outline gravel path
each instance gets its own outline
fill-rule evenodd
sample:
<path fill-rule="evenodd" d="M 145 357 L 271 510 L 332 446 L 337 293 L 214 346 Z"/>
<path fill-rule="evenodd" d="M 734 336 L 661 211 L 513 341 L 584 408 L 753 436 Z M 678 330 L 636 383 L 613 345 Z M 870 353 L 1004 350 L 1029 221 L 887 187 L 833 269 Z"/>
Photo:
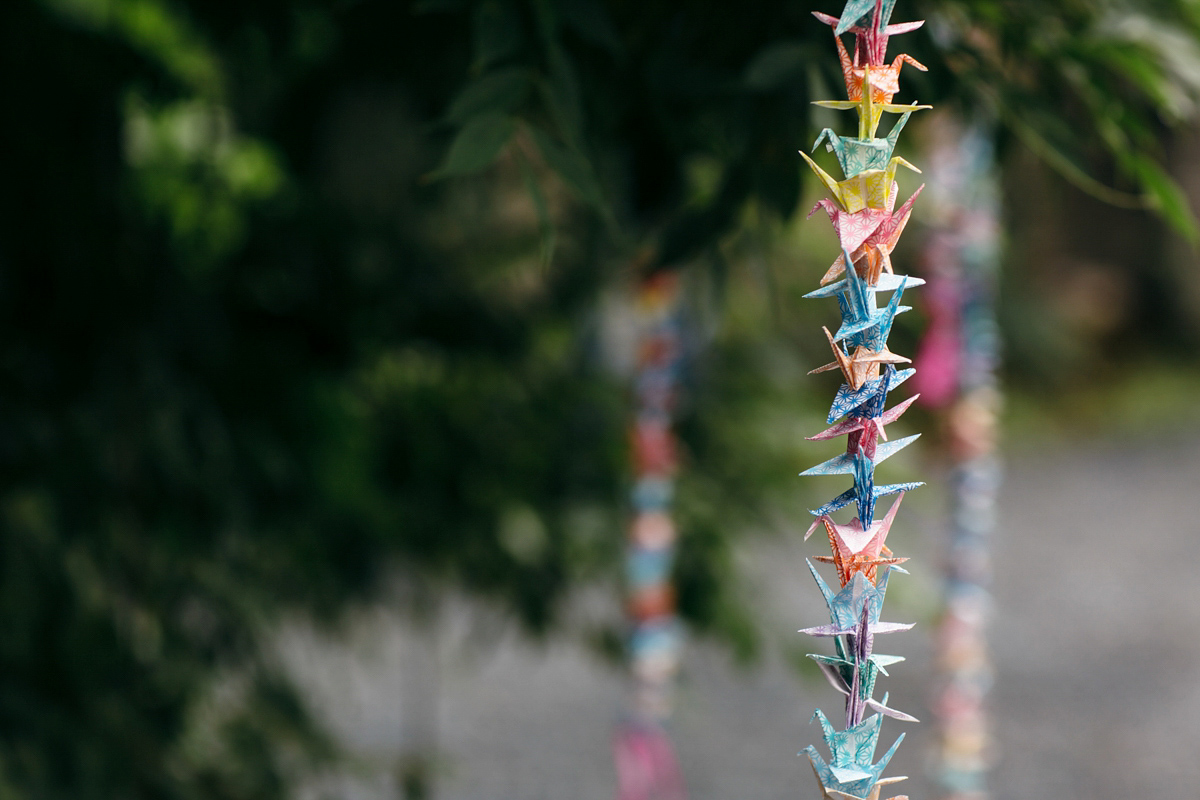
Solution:
<path fill-rule="evenodd" d="M 993 639 L 998 680 L 992 696 L 1000 757 L 992 780 L 995 800 L 1125 800 L 1130 797 L 1200 797 L 1200 685 L 1200 590 L 1195 577 L 1197 558 L 1189 548 L 1200 527 L 1188 501 L 1200 491 L 1200 433 L 1176 439 L 1094 442 L 1010 456 L 1000 506 L 1001 530 L 996 540 Z M 474 656 L 461 644 L 474 639 L 471 613 L 456 610 L 439 640 L 441 654 L 437 683 L 437 735 L 444 757 L 439 767 L 438 800 L 610 800 L 614 789 L 608 739 L 623 687 L 619 676 L 574 646 L 533 647 L 511 637 Z M 841 704 L 823 680 L 799 677 L 785 657 L 809 646 L 794 630 L 820 621 L 824 608 L 802 562 L 811 549 L 793 541 L 757 542 L 746 556 L 770 638 L 767 658 L 751 671 L 735 668 L 721 652 L 702 645 L 690 648 L 673 731 L 692 800 L 775 800 L 818 797 L 814 779 L 798 749 L 819 740 L 819 730 L 806 724 L 814 706 L 835 709 Z M 404 710 L 433 695 L 413 691 L 403 678 L 435 667 L 415 656 L 413 634 L 399 620 L 382 611 L 364 616 L 339 644 L 296 624 L 280 634 L 280 649 L 319 711 L 360 760 L 345 773 L 314 782 L 303 796 L 370 800 L 399 797 L 390 772 L 405 744 L 428 734 Z M 928 635 L 934 595 L 938 497 L 931 491 L 923 504 L 914 503 L 893 547 L 915 557 L 902 589 L 889 593 L 888 619 L 917 620 Z M 927 689 L 919 679 L 928 664 L 929 639 L 916 633 L 888 638 L 886 651 L 909 657 L 884 680 L 895 705 L 927 719 Z M 917 798 L 935 797 L 922 772 L 930 725 L 912 726 L 888 773 L 912 776 L 897 789 Z M 884 726 L 884 745 L 906 726 L 889 720 Z"/>

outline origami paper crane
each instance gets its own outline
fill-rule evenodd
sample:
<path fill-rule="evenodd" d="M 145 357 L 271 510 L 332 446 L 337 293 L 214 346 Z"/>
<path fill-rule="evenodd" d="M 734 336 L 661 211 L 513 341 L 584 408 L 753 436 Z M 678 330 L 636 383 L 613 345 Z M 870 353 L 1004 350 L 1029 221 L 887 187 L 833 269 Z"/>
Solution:
<path fill-rule="evenodd" d="M 866 208 L 854 213 L 846 212 L 833 200 L 826 198 L 821 199 L 808 214 L 809 218 L 819 209 L 825 210 L 838 237 L 840 249 L 844 252 L 854 252 L 861 248 L 877 229 L 888 219 L 894 205 L 897 187 L 893 186 L 886 196 L 884 208 Z"/>
<path fill-rule="evenodd" d="M 617 800 L 643 800 L 654 797 L 681 799 L 686 797 L 681 771 L 669 738 L 661 727 L 639 722 L 628 722 L 621 727 L 614 741 L 615 764 L 618 776 Z"/>
<path fill-rule="evenodd" d="M 835 359 L 809 374 L 838 369 L 845 380 L 835 395 L 827 419 L 830 427 L 810 439 L 822 440 L 846 435 L 846 451 L 806 470 L 801 475 L 852 475 L 854 486 L 813 512 L 816 518 L 803 538 L 824 527 L 832 553 L 806 560 L 828 606 L 830 623 L 802 630 L 806 634 L 833 639 L 835 655 L 810 655 L 835 689 L 846 697 L 846 727 L 836 732 L 822 712 L 816 711 L 831 756 L 827 764 L 812 746 L 805 749 L 826 800 L 878 800 L 882 786 L 904 778 L 879 778 L 904 736 L 900 736 L 879 762 L 873 764 L 883 715 L 914 722 L 914 718 L 873 698 L 877 676 L 901 658 L 873 653 L 874 635 L 911 629 L 912 625 L 879 621 L 890 575 L 905 559 L 894 555 L 886 543 L 905 492 L 923 485 L 919 482 L 875 485 L 875 467 L 919 438 L 919 434 L 888 441 L 885 425 L 897 420 L 916 398 L 910 398 L 887 410 L 888 393 L 916 371 L 896 368 L 910 360 L 889 350 L 888 341 L 896 315 L 910 309 L 901 304 L 905 291 L 925 281 L 896 273 L 890 260 L 923 185 L 896 210 L 898 190 L 894 175 L 900 166 L 920 171 L 895 153 L 900 135 L 912 113 L 930 106 L 893 104 L 904 64 L 925 70 L 924 65 L 901 53 L 889 65 L 884 62 L 889 36 L 918 28 L 922 23 L 888 24 L 896 0 L 846 0 L 840 19 L 817 12 L 817 19 L 832 26 L 848 99 L 817 102 L 822 107 L 858 111 L 858 135 L 842 137 L 827 127 L 815 138 L 814 151 L 824 143 L 836 156 L 844 177 L 837 181 L 804 152 L 800 155 L 831 193 L 811 210 L 824 209 L 837 235 L 841 253 L 809 298 L 836 298 L 842 320 L 836 334 L 823 329 Z M 816 571 L 814 560 L 834 565 L 842 588 L 835 593 Z M 876 136 L 884 112 L 901 115 L 885 138 Z M 854 503 L 858 515 L 845 524 L 833 520 L 831 514 Z M 899 494 L 881 520 L 874 517 L 878 499 Z M 857 40 L 852 58 L 840 36 L 852 31 Z M 892 292 L 884 304 L 879 292 Z M 877 713 L 864 721 L 868 707 Z"/>
<path fill-rule="evenodd" d="M 830 752 L 830 761 L 827 765 L 812 745 L 801 751 L 807 755 L 828 798 L 831 791 L 853 798 L 867 798 L 876 787 L 906 779 L 897 777 L 880 780 L 880 775 L 890 761 L 905 734 L 900 735 L 878 763 L 872 764 L 881 728 L 882 716 L 876 713 L 861 723 L 839 732 L 835 730 L 819 710 L 814 715 L 821 725 L 824 739 Z"/>
<path fill-rule="evenodd" d="M 897 420 L 915 401 L 919 395 L 915 395 L 898 404 L 880 416 L 861 417 L 855 416 L 848 417 L 818 434 L 806 438 L 811 441 L 827 440 L 841 435 L 848 435 L 847 451 L 852 452 L 860 447 L 873 457 L 877 440 L 887 441 L 885 426 Z"/>
<path fill-rule="evenodd" d="M 889 696 L 886 692 L 881 700 L 876 700 L 872 696 L 877 674 L 889 675 L 884 667 L 906 660 L 902 657 L 879 654 L 871 654 L 866 662 L 859 663 L 860 682 L 858 696 L 863 706 L 889 717 L 905 722 L 920 722 L 916 717 L 888 706 Z M 829 656 L 822 654 L 806 654 L 808 658 L 813 659 L 832 687 L 849 699 L 853 690 L 852 683 L 855 661 L 839 656 Z"/>
<path fill-rule="evenodd" d="M 847 697 L 848 717 L 853 721 L 861 721 L 862 715 L 868 707 L 886 716 L 890 716 L 899 720 L 917 722 L 916 718 L 888 706 L 888 693 L 879 702 L 872 697 L 877 673 L 887 675 L 886 666 L 903 661 L 903 657 L 873 654 L 873 636 L 869 631 L 869 607 L 864 603 L 856 633 L 845 637 L 849 645 L 849 654 L 841 636 L 833 638 L 838 655 L 833 657 L 820 654 L 806 654 L 813 659 L 834 688 Z"/>
<path fill-rule="evenodd" d="M 902 563 L 909 559 L 894 557 L 885 542 L 903 495 L 902 492 L 884 519 L 865 526 L 856 518 L 847 524 L 836 523 L 827 515 L 817 519 L 805 535 L 806 540 L 818 524 L 824 524 L 834 556 L 815 556 L 817 561 L 834 564 L 843 587 L 850 582 L 855 574 L 861 574 L 874 585 L 876 579 L 877 568 L 882 565 L 892 565 Z"/>
<path fill-rule="evenodd" d="M 835 593 L 821 577 L 809 558 L 805 560 L 827 604 L 831 620 L 830 624 L 803 629 L 799 632 L 821 637 L 838 636 L 856 633 L 865 606 L 868 617 L 868 630 L 871 635 L 904 631 L 912 628 L 914 624 L 880 622 L 879 618 L 883 605 L 891 573 L 905 571 L 899 567 L 888 565 L 880 569 L 874 585 L 860 573 L 855 573 L 849 582 Z"/>
<path fill-rule="evenodd" d="M 903 64 L 907 63 L 922 71 L 927 71 L 926 67 L 907 54 L 897 55 L 890 65 L 883 63 L 883 52 L 879 53 L 880 58 L 869 60 L 869 68 L 860 63 L 860 57 L 864 48 L 856 44 L 855 58 L 851 59 L 839 36 L 835 32 L 835 39 L 849 101 L 861 101 L 865 81 L 869 85 L 873 102 L 885 104 L 891 103 L 894 96 L 899 90 L 899 77 Z M 912 29 L 919 28 L 924 22 L 912 23 L 890 27 Z M 889 30 L 887 34 L 907 32 L 906 30 Z M 862 38 L 862 28 L 857 28 L 860 42 Z M 886 34 L 883 41 L 886 50 Z"/>
<path fill-rule="evenodd" d="M 673 485 L 669 478 L 658 475 L 649 475 L 639 478 L 634 487 L 632 494 L 633 507 L 640 512 L 654 512 L 664 510 L 670 503 L 673 493 Z"/>
<path fill-rule="evenodd" d="M 914 103 L 906 105 L 893 104 L 889 102 L 878 102 L 871 86 L 873 71 L 888 68 L 874 67 L 865 64 L 862 68 L 862 77 L 858 97 L 844 101 L 814 101 L 815 105 L 838 110 L 857 110 L 859 117 L 858 138 L 863 139 L 874 138 L 883 113 L 902 113 L 928 109 L 932 106 Z M 854 96 L 854 92 L 849 90 L 848 95 Z"/>
<path fill-rule="evenodd" d="M 884 351 L 896 316 L 912 309 L 900 304 L 906 284 L 904 279 L 894 292 L 888 304 L 882 309 L 875 308 L 875 295 L 856 274 L 855 269 L 848 272 L 854 275 L 847 282 L 847 291 L 840 292 L 837 297 L 844 321 L 834 337 L 835 342 L 845 340 L 848 347 L 864 347 L 873 351 Z"/>
<path fill-rule="evenodd" d="M 846 261 L 845 252 L 850 251 L 852 261 L 857 266 L 865 257 L 866 263 L 863 276 L 869 285 L 874 285 L 883 273 L 894 274 L 890 256 L 906 226 L 914 203 L 926 185 L 922 184 L 896 212 L 892 212 L 890 205 L 887 210 L 888 214 L 875 224 L 856 247 L 843 246 L 843 251 L 820 281 L 823 287 L 844 271 Z M 812 214 L 820 206 L 832 217 L 833 202 L 824 199 L 814 207 Z M 894 186 L 888 198 L 894 202 L 896 190 Z M 918 285 L 916 278 L 909 285 Z"/>
<path fill-rule="evenodd" d="M 828 515 L 853 503 L 857 504 L 858 516 L 866 526 L 870 526 L 873 522 L 875 504 L 879 498 L 900 492 L 907 491 L 923 486 L 924 482 L 910 482 L 877 486 L 874 482 L 874 462 L 860 450 L 855 456 L 855 483 L 853 487 L 819 508 L 809 512 L 818 517 Z"/>
<path fill-rule="evenodd" d="M 855 213 L 868 208 L 879 209 L 887 208 L 897 168 L 902 165 L 911 170 L 920 173 L 918 169 L 900 156 L 893 156 L 884 169 L 871 169 L 862 171 L 842 181 L 838 181 L 828 174 L 805 153 L 799 152 L 813 171 L 827 188 L 844 211 L 851 213 Z"/>
<path fill-rule="evenodd" d="M 917 287 L 925 284 L 925 280 L 917 277 L 887 273 L 881 274 L 874 284 L 867 283 L 866 278 L 859 273 L 858 279 L 864 286 L 865 291 L 877 293 L 897 290 L 903 285 L 905 289 Z M 851 278 L 847 277 L 803 295 L 803 299 L 812 299 L 834 297 L 840 293 L 849 291 Z M 842 262 L 841 256 L 838 262 Z"/>
<path fill-rule="evenodd" d="M 921 434 L 915 434 L 904 438 L 876 446 L 872 440 L 866 439 L 872 445 L 868 448 L 862 438 L 848 443 L 848 451 L 800 473 L 802 477 L 825 475 L 854 474 L 856 454 L 861 451 L 874 465 L 878 465 L 919 438 Z"/>
<path fill-rule="evenodd" d="M 854 390 L 844 383 L 836 394 L 826 422 L 830 425 L 842 417 L 857 410 L 856 416 L 879 416 L 869 412 L 885 401 L 887 392 L 903 383 L 916 372 L 912 368 L 898 371 L 888 365 L 879 379 L 868 380 L 859 390 Z M 871 403 L 871 408 L 866 407 L 866 403 Z"/>
<path fill-rule="evenodd" d="M 853 26 L 857 26 L 865 28 L 880 29 L 887 26 L 894 8 L 895 0 L 847 0 L 837 27 L 835 31 L 836 35 L 841 35 Z"/>
<path fill-rule="evenodd" d="M 818 148 L 822 141 L 827 141 L 827 149 L 836 155 L 846 178 L 852 177 L 865 170 L 872 169 L 885 169 L 891 158 L 900 133 L 911 115 L 910 111 L 902 114 L 886 138 L 870 138 L 864 139 L 845 137 L 840 137 L 829 128 L 823 129 L 812 147 L 814 151 Z"/>
<path fill-rule="evenodd" d="M 847 383 L 854 389 L 860 388 L 866 380 L 879 377 L 880 365 L 885 364 L 910 363 L 910 359 L 892 353 L 885 345 L 881 350 L 875 351 L 861 346 L 857 347 L 852 355 L 847 355 L 839 346 L 827 328 L 823 328 L 835 356 L 835 361 L 812 370 L 808 374 L 815 374 L 840 368 Z"/>
<path fill-rule="evenodd" d="M 892 25 L 885 22 L 881 28 L 876 28 L 872 23 L 860 24 L 861 19 L 843 24 L 846 14 L 839 18 L 819 12 L 812 13 L 820 21 L 834 28 L 835 39 L 839 39 L 842 34 L 849 32 L 856 36 L 856 48 L 854 64 L 858 65 L 864 61 L 872 65 L 884 65 L 888 41 L 891 36 L 898 35 L 916 30 L 923 26 L 924 20 Z M 887 13 L 890 19 L 890 8 Z"/>

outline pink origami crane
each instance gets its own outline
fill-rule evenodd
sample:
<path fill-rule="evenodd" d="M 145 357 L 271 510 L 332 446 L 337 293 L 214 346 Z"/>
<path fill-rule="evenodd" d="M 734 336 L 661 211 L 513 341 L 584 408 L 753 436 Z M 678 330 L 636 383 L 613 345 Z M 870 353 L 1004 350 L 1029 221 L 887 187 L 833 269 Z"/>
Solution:
<path fill-rule="evenodd" d="M 915 394 L 875 418 L 848 416 L 826 430 L 806 439 L 816 441 L 827 440 L 843 435 L 848 435 L 847 444 L 847 454 L 852 454 L 861 448 L 868 457 L 874 459 L 878 439 L 887 440 L 885 426 L 897 420 L 916 400 L 921 395 Z"/>
<path fill-rule="evenodd" d="M 897 211 L 893 211 L 897 190 L 894 183 L 884 209 L 866 209 L 855 214 L 848 214 L 827 198 L 821 200 L 810 212 L 809 217 L 820 208 L 824 209 L 838 234 L 843 252 L 850 252 L 861 277 L 871 286 L 876 284 L 881 274 L 894 272 L 890 256 L 910 218 L 913 205 L 925 186 L 921 185 Z M 845 256 L 841 253 L 820 281 L 821 286 L 836 280 L 845 268 Z M 866 264 L 860 265 L 865 258 Z"/>
<path fill-rule="evenodd" d="M 874 67 L 884 65 L 889 37 L 917 30 L 924 25 L 924 20 L 919 21 L 887 25 L 882 31 L 856 26 L 849 27 L 847 31 L 856 35 L 856 43 L 854 65 L 861 65 L 864 51 L 866 56 L 866 63 Z M 837 35 L 840 19 L 820 12 L 813 12 L 814 16 L 820 21 L 831 26 Z M 927 68 L 920 66 L 923 71 Z M 840 37 L 837 38 L 840 46 Z"/>

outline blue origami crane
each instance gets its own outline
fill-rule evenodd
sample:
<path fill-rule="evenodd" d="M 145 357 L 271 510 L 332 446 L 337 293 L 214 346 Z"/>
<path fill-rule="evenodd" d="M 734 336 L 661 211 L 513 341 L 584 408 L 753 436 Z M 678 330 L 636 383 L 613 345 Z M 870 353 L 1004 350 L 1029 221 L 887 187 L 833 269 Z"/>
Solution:
<path fill-rule="evenodd" d="M 853 487 L 818 509 L 809 511 L 815 516 L 820 516 L 830 514 L 853 503 L 857 503 L 859 518 L 865 528 L 873 523 L 875 506 L 878 499 L 898 492 L 907 491 L 923 486 L 925 482 L 913 482 L 876 486 L 874 482 L 874 463 L 860 450 L 855 459 L 855 483 Z"/>
<path fill-rule="evenodd" d="M 886 345 L 896 315 L 911 310 L 909 306 L 901 306 L 900 301 L 906 286 L 906 276 L 901 276 L 900 284 L 896 289 L 886 307 L 881 310 L 874 310 L 875 292 L 865 292 L 871 299 L 863 303 L 867 310 L 865 317 L 858 316 L 857 298 L 851 301 L 853 291 L 843 292 L 837 296 L 843 317 L 843 323 L 834 337 L 834 341 L 846 341 L 848 348 L 861 346 L 871 350 L 882 350 Z M 852 279 L 850 283 L 865 287 L 861 279 Z M 852 269 L 847 273 L 857 275 L 857 270 Z"/>
<path fill-rule="evenodd" d="M 855 416 L 873 417 L 882 415 L 882 406 L 886 401 L 887 392 L 903 383 L 915 373 L 915 369 L 908 369 L 897 371 L 890 365 L 886 365 L 884 373 L 881 377 L 867 381 L 856 391 L 846 384 L 842 385 L 835 396 L 826 422 L 830 424 L 853 411 Z"/>
<path fill-rule="evenodd" d="M 855 457 L 849 453 L 843 453 L 820 464 L 801 472 L 800 476 L 855 474 Z M 873 464 L 877 465 L 918 439 L 921 434 L 917 434 L 877 445 Z"/>
<path fill-rule="evenodd" d="M 833 341 L 848 340 L 848 345 L 865 347 L 871 350 L 881 350 L 886 344 L 895 316 L 911 309 L 900 306 L 900 300 L 907 285 L 907 276 L 900 276 L 889 304 L 882 310 L 877 309 L 874 295 L 881 289 L 869 286 L 853 268 L 845 271 L 846 278 L 834 285 L 840 285 L 837 295 L 843 321 Z M 849 253 L 843 252 L 848 264 L 852 263 Z M 822 296 L 813 292 L 812 296 Z"/>

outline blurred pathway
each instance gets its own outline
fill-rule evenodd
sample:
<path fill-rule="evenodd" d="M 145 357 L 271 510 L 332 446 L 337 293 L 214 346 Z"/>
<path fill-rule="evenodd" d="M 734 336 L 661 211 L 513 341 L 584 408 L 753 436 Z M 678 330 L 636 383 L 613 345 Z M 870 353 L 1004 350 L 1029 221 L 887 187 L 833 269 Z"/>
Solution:
<path fill-rule="evenodd" d="M 1200 530 L 1200 432 L 1180 438 L 1079 444 L 1009 457 L 995 557 L 997 610 L 992 627 L 998 677 L 992 698 L 1001 756 L 992 780 L 995 800 L 1122 800 L 1136 796 L 1200 797 L 1200 634 L 1200 592 L 1194 543 Z M 461 643 L 472 639 L 465 614 L 457 614 L 444 638 L 438 737 L 445 754 L 437 800 L 611 800 L 613 784 L 609 738 L 621 695 L 621 678 L 572 646 L 537 649 L 508 638 L 481 657 L 463 658 Z M 818 730 L 805 723 L 816 705 L 833 713 L 841 702 L 820 678 L 799 679 L 781 654 L 808 646 L 794 630 L 818 622 L 825 611 L 802 561 L 813 550 L 794 541 L 759 542 L 746 554 L 767 628 L 778 633 L 763 664 L 749 671 L 739 671 L 719 652 L 701 645 L 690 648 L 674 731 L 692 800 L 776 800 L 817 797 L 814 778 L 797 750 L 820 739 Z M 399 621 L 383 613 L 362 621 L 343 646 L 334 646 L 298 627 L 281 636 L 281 649 L 319 710 L 362 760 L 354 772 L 315 784 L 304 796 L 372 800 L 399 797 L 387 770 L 401 747 L 402 682 L 409 639 Z M 915 621 L 928 635 L 937 578 L 932 550 L 941 531 L 937 494 L 929 491 L 894 537 L 896 550 L 914 557 L 913 574 L 889 592 L 888 619 Z M 927 665 L 928 640 L 915 633 L 890 637 L 884 650 L 909 657 L 885 682 L 896 706 L 925 717 L 926 688 L 917 679 Z M 898 791 L 933 800 L 922 770 L 928 725 L 912 726 L 888 773 L 912 776 Z M 907 726 L 885 722 L 884 745 Z M 930 534 L 916 544 L 922 525 Z"/>

